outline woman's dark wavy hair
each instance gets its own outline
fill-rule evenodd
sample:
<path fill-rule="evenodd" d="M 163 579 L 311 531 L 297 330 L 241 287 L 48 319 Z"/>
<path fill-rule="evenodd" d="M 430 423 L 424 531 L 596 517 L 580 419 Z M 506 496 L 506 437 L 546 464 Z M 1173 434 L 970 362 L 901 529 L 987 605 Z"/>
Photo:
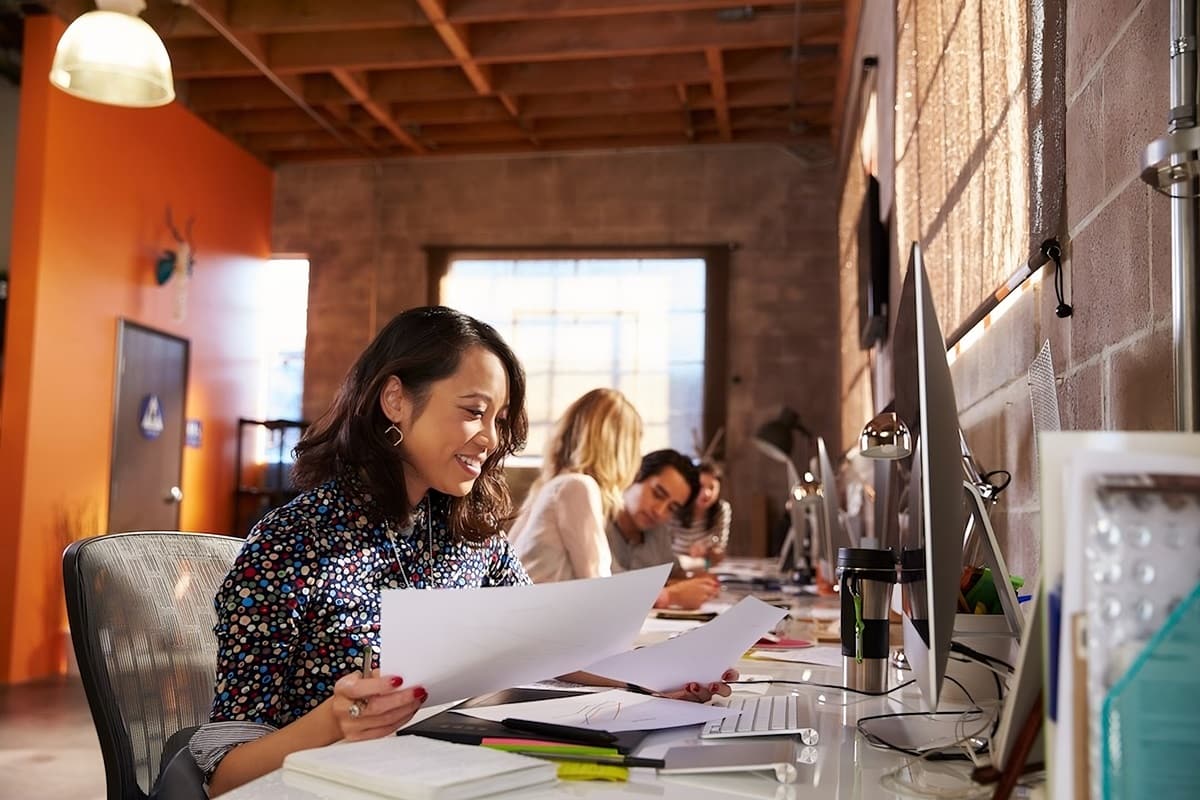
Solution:
<path fill-rule="evenodd" d="M 711 476 L 718 482 L 722 482 L 724 478 L 723 468 L 716 462 L 709 459 L 701 459 L 696 465 L 698 477 L 707 474 Z M 717 498 L 705 513 L 705 525 L 710 528 L 715 524 L 721 501 L 719 492 Z M 684 522 L 691 522 L 690 514 Z"/>
<path fill-rule="evenodd" d="M 513 508 L 502 468 L 505 457 L 524 447 L 528 424 L 525 408 L 525 373 L 514 353 L 491 326 L 448 307 L 413 308 L 394 317 L 367 347 L 349 371 L 329 409 L 309 427 L 295 449 L 294 482 L 302 490 L 311 489 L 347 471 L 355 471 L 385 515 L 398 520 L 409 520 L 413 510 L 408 501 L 400 449 L 390 444 L 385 433 L 391 422 L 383 413 L 379 397 L 389 377 L 398 376 L 414 406 L 414 419 L 423 412 L 433 383 L 447 378 L 457 371 L 464 351 L 481 345 L 499 358 L 508 376 L 509 405 L 505 424 L 498 423 L 499 443 L 483 464 L 482 472 L 467 496 L 448 498 L 451 532 L 460 539 L 478 543 L 499 532 L 512 516 Z"/>

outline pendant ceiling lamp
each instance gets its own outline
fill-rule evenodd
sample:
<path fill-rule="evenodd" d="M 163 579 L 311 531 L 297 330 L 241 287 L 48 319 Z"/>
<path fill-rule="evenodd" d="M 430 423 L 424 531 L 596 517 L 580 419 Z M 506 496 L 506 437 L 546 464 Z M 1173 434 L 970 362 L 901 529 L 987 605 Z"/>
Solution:
<path fill-rule="evenodd" d="M 162 41 L 152 28 L 138 16 L 145 8 L 145 0 L 97 0 L 97 10 L 80 15 L 66 30 L 58 43 L 50 74 L 51 83 L 69 94 L 91 101 L 110 105 L 141 108 L 162 106 L 171 102 L 175 96 L 169 56 Z"/>

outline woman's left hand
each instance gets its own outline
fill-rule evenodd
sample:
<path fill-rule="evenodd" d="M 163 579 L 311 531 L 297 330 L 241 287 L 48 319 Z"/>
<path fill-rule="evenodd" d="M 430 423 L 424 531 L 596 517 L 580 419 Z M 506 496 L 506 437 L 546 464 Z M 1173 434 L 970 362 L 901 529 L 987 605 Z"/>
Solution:
<path fill-rule="evenodd" d="M 698 702 L 708 702 L 714 695 L 727 696 L 732 692 L 728 682 L 736 681 L 740 675 L 736 669 L 728 669 L 722 676 L 720 682 L 706 683 L 689 683 L 679 689 L 661 693 L 662 697 Z"/>

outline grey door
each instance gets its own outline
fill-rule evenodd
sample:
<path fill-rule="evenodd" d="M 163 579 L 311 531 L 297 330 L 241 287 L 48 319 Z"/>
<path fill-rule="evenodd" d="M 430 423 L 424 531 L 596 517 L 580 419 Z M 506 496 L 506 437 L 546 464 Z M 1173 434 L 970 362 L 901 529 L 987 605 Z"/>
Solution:
<path fill-rule="evenodd" d="M 188 371 L 189 341 L 124 320 L 120 320 L 118 326 L 115 409 L 108 526 L 110 532 L 141 530 L 178 530 L 179 504 L 182 499 L 181 478 L 185 425 L 185 402 Z"/>

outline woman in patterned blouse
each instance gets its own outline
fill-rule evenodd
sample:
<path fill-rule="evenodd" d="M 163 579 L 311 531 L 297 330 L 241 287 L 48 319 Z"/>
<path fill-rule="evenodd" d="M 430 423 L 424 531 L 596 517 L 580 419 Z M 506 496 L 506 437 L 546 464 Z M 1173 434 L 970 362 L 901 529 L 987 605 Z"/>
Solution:
<path fill-rule="evenodd" d="M 378 649 L 380 590 L 395 588 L 474 587 L 530 583 L 499 529 L 512 511 L 501 469 L 503 458 L 523 446 L 527 428 L 524 373 L 514 354 L 492 327 L 447 308 L 419 308 L 398 315 L 379 334 L 352 366 L 331 408 L 309 428 L 296 449 L 293 480 L 304 492 L 289 504 L 268 514 L 255 526 L 216 597 L 218 656 L 212 721 L 194 735 L 190 750 L 209 777 L 213 796 L 279 767 L 286 753 L 336 742 L 388 735 L 409 720 L 427 696 L 423 687 L 405 685 L 401 676 L 361 677 L 365 645 Z"/>
<path fill-rule="evenodd" d="M 513 512 L 501 470 L 503 458 L 522 447 L 527 429 L 524 373 L 516 357 L 492 327 L 449 308 L 413 308 L 395 317 L 356 360 L 330 409 L 311 426 L 297 446 L 293 480 L 304 493 L 256 523 L 216 598 L 217 672 L 211 719 L 191 740 L 190 751 L 208 777 L 212 797 L 278 768 L 288 753 L 338 742 L 389 735 L 409 720 L 428 695 L 422 687 L 405 685 L 401 675 L 362 676 L 365 646 L 378 648 L 381 589 L 526 585 L 530 580 L 500 531 Z M 729 686 L 690 684 L 674 696 L 705 700 Z"/>

